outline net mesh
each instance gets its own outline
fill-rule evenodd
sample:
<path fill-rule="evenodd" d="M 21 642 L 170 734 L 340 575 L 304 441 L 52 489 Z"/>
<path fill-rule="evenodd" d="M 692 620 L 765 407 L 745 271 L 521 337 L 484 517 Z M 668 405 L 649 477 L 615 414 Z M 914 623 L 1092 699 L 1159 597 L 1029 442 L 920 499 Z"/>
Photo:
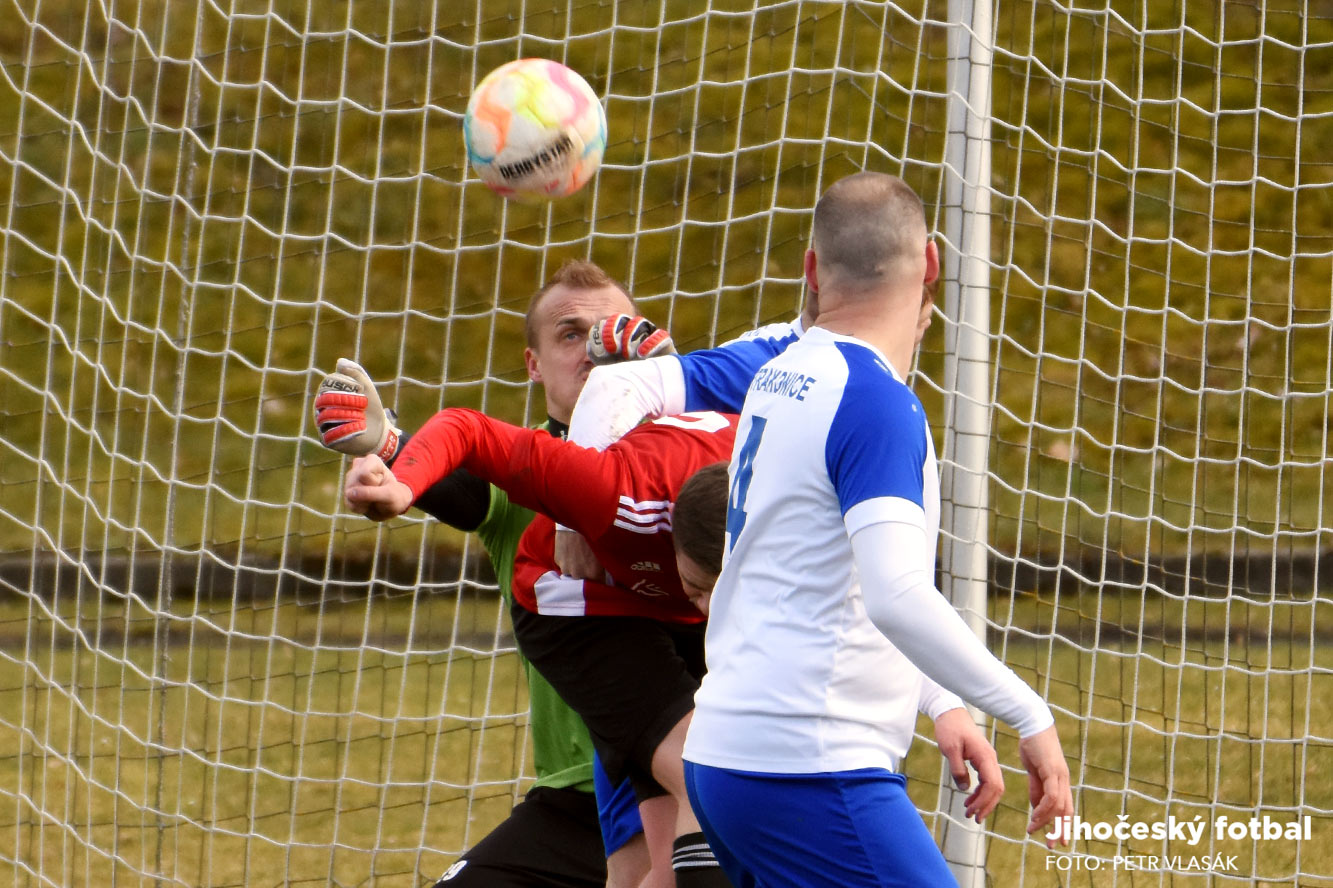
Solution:
<path fill-rule="evenodd" d="M 1333 25 L 1324 2 L 1000 4 L 987 31 L 946 3 L 660 2 L 349 3 L 0 0 L 0 383 L 0 865 L 19 884 L 415 884 L 435 876 L 502 817 L 530 781 L 525 689 L 488 565 L 474 540 L 413 518 L 380 528 L 339 511 L 341 461 L 312 440 L 309 413 L 317 381 L 342 355 L 359 359 L 410 430 L 443 405 L 477 407 L 517 423 L 543 419 L 522 364 L 522 315 L 530 295 L 565 258 L 592 258 L 625 283 L 686 351 L 796 313 L 812 206 L 827 184 L 862 167 L 900 174 L 924 196 L 945 257 L 963 250 L 946 226 L 952 159 L 950 45 L 986 48 L 990 127 L 987 382 L 980 393 L 951 390 L 948 346 L 960 334 L 958 282 L 948 281 L 915 377 L 949 470 L 957 466 L 943 431 L 961 399 L 982 405 L 987 419 L 984 628 L 993 649 L 1052 701 L 1071 763 L 1078 813 L 1093 822 L 1311 817 L 1314 837 L 1330 827 L 1329 487 L 1326 482 L 1333 367 Z M 465 170 L 460 121 L 471 87 L 496 65 L 523 56 L 555 57 L 581 72 L 604 99 L 611 131 L 602 172 L 577 196 L 542 206 L 500 201 Z M 1106 865 L 1055 872 L 1040 844 L 1022 840 L 1027 809 L 1013 736 L 993 729 L 1010 788 L 979 852 L 989 884 L 1333 885 L 1328 843 L 1206 836 L 1198 843 L 1090 838 L 1075 849 Z M 919 743 L 909 764 L 912 795 L 937 833 L 952 828 L 934 751 Z M 1235 855 L 1236 870 L 1202 875 L 1188 861 L 1206 853 Z M 1162 856 L 1131 871 L 1114 856 Z"/>

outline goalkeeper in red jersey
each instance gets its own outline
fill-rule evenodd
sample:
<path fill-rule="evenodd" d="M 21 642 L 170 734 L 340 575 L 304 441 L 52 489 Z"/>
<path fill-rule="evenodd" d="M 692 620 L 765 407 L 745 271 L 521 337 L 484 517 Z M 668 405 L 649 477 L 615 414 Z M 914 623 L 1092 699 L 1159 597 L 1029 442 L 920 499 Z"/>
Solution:
<path fill-rule="evenodd" d="M 511 815 L 454 863 L 439 884 L 462 888 L 631 888 L 670 881 L 666 865 L 643 882 L 650 860 L 631 791 L 601 781 L 586 727 L 536 670 L 525 664 L 529 688 L 533 753 L 537 781 Z M 592 262 L 570 262 L 563 266 L 533 298 L 527 312 L 525 362 L 530 378 L 543 386 L 548 419 L 540 428 L 541 435 L 563 437 L 573 404 L 593 364 L 649 356 L 671 349 L 670 339 L 644 319 L 630 316 L 634 305 L 623 288 Z M 454 527 L 477 533 L 490 557 L 503 595 L 509 600 L 515 553 L 522 532 L 534 516 L 481 478 L 460 469 L 437 482 L 415 502 L 416 507 Z M 352 456 L 376 453 L 391 463 L 407 439 L 394 425 L 396 419 L 382 406 L 371 380 L 355 362 L 339 361 L 338 370 L 323 379 L 315 403 L 315 419 L 323 445 Z M 551 563 L 551 550 L 528 554 Z"/>

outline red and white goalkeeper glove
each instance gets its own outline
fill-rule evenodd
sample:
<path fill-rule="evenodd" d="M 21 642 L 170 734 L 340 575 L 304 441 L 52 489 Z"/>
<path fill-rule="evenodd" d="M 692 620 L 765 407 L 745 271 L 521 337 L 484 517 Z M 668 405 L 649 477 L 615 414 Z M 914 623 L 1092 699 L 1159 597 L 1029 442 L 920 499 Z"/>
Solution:
<path fill-rule="evenodd" d="M 364 370 L 355 362 L 348 359 L 339 359 L 334 373 L 327 374 L 320 383 L 314 403 L 314 419 L 322 444 L 331 449 L 354 456 L 376 454 L 387 463 L 393 458 L 399 446 L 401 431 L 395 427 L 396 417 L 392 411 L 384 408 L 372 382 Z"/>
<path fill-rule="evenodd" d="M 594 323 L 589 333 L 586 346 L 588 355 L 594 364 L 602 365 L 627 360 L 640 360 L 667 354 L 676 354 L 675 348 L 668 331 L 661 329 L 643 317 L 617 314 Z"/>

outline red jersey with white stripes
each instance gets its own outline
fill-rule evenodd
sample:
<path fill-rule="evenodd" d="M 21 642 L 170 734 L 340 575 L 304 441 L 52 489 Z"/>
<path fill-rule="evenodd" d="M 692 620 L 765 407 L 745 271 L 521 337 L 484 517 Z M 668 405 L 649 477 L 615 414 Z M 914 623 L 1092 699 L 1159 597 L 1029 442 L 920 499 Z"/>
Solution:
<path fill-rule="evenodd" d="M 435 482 L 460 466 L 503 489 L 512 500 L 584 535 L 616 587 L 557 576 L 548 567 L 551 548 L 553 527 L 539 519 L 524 534 L 515 563 L 514 596 L 521 606 L 537 613 L 645 616 L 672 622 L 698 622 L 703 619 L 681 590 L 671 535 L 670 509 L 681 486 L 698 468 L 731 458 L 736 416 L 713 413 L 683 414 L 640 425 L 601 453 L 558 439 L 544 432 L 517 427 L 460 407 L 439 412 L 410 440 L 391 469 L 418 497 Z"/>
<path fill-rule="evenodd" d="M 669 564 L 653 556 L 641 558 L 616 572 L 626 577 L 636 576 L 634 590 L 616 584 L 612 575 L 603 583 L 562 575 L 553 564 L 555 524 L 549 517 L 539 513 L 521 535 L 514 561 L 512 588 L 514 598 L 522 607 L 537 613 L 561 616 L 636 616 L 674 623 L 689 624 L 700 622 L 705 618 L 689 600 L 678 594 L 668 594 L 669 588 L 679 589 L 679 579 L 675 569 L 674 551 L 670 552 Z M 641 554 L 644 546 L 643 537 L 629 541 Z M 657 534 L 657 540 L 665 539 L 668 550 L 672 547 L 669 534 Z M 605 567 L 605 556 L 598 554 Z"/>

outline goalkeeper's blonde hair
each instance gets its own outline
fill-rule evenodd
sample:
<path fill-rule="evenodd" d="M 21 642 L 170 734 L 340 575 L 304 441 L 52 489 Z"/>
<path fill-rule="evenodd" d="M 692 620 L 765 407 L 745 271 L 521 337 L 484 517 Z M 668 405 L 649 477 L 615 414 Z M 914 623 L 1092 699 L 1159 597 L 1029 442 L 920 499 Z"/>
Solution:
<path fill-rule="evenodd" d="M 598 289 L 609 286 L 615 287 L 624 294 L 637 313 L 637 306 L 627 288 L 598 265 L 588 260 L 567 260 L 544 285 L 535 293 L 529 303 L 525 319 L 525 336 L 527 347 L 536 349 L 538 338 L 536 311 L 543 298 L 550 290 L 559 285 L 574 289 Z"/>

